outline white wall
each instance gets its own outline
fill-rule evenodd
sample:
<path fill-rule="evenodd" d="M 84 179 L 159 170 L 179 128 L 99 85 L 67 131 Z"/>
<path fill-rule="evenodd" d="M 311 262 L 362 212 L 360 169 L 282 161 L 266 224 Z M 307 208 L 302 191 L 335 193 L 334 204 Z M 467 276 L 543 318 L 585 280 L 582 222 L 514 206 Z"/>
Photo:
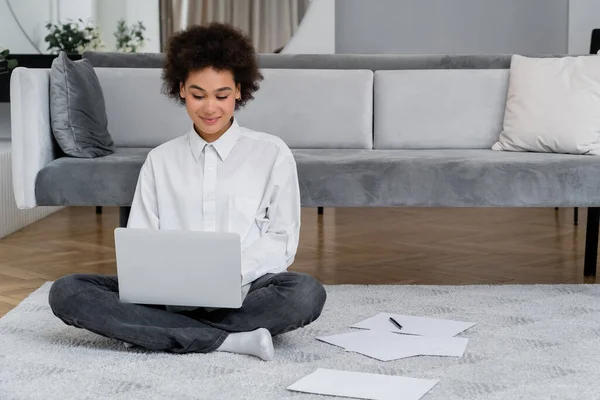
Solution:
<path fill-rule="evenodd" d="M 159 0 L 126 0 L 126 18 L 129 23 L 135 23 L 138 21 L 142 21 L 146 29 L 145 36 L 148 40 L 148 42 L 142 50 L 145 52 L 160 52 L 160 29 Z"/>
<path fill-rule="evenodd" d="M 568 0 L 341 0 L 336 2 L 336 53 L 431 54 L 500 54 L 504 53 L 537 54 L 563 54 L 567 52 Z"/>
<path fill-rule="evenodd" d="M 600 28 L 600 0 L 570 0 L 569 5 L 568 50 L 569 54 L 588 54 L 590 50 L 591 34 L 592 29 Z"/>
<path fill-rule="evenodd" d="M 0 47 L 8 48 L 13 53 L 34 53 L 45 52 L 45 47 L 43 39 L 46 34 L 45 24 L 52 20 L 53 8 L 50 1 L 44 2 L 43 3 L 38 0 L 8 0 L 14 11 L 15 15 L 25 31 L 26 35 L 22 32 L 10 11 L 9 7 L 5 1 L 0 1 Z M 31 38 L 33 45 L 28 41 L 27 36 Z"/>
<path fill-rule="evenodd" d="M 0 1 L 0 46 L 7 48 L 13 53 L 46 53 L 47 44 L 43 41 L 47 33 L 45 26 L 48 22 L 55 23 L 69 19 L 75 19 L 82 18 L 84 21 L 93 17 L 93 12 L 95 0 L 8 0 L 11 7 L 4 1 Z M 17 20 L 23 28 L 24 32 L 19 28 Z M 14 11 L 14 15 L 10 12 L 10 7 Z"/>
<path fill-rule="evenodd" d="M 106 50 L 114 50 L 115 46 L 114 34 L 118 19 L 125 18 L 128 23 L 133 23 L 141 20 L 146 27 L 146 36 L 150 39 L 143 51 L 158 52 L 160 48 L 159 1 L 155 0 L 8 0 L 18 20 L 23 27 L 25 34 L 21 30 L 13 17 L 5 0 L 0 0 L 0 47 L 9 48 L 12 53 L 46 53 L 47 44 L 43 40 L 47 33 L 45 26 L 48 22 L 64 22 L 68 19 L 75 19 L 91 20 L 99 26 L 103 39 L 107 45 Z M 27 36 L 32 40 L 33 44 L 28 41 Z"/>
<path fill-rule="evenodd" d="M 126 10 L 126 3 L 122 0 L 101 0 L 96 2 L 96 7 L 95 11 L 96 21 L 100 28 L 102 34 L 102 38 L 106 46 L 106 50 L 114 50 L 116 41 L 113 35 L 117 26 L 117 21 L 125 16 Z"/>
<path fill-rule="evenodd" d="M 57 15 L 55 16 L 56 20 L 61 22 L 66 21 L 69 19 L 76 20 L 80 18 L 86 23 L 88 19 L 95 20 L 94 10 L 96 1 L 100 2 L 104 0 L 50 0 L 49 3 L 56 2 L 57 4 Z M 40 0 L 38 0 L 39 4 Z"/>
<path fill-rule="evenodd" d="M 312 0 L 302 20 L 299 25 L 298 30 L 290 40 L 281 53 L 296 54 L 331 54 L 335 53 L 335 0 Z"/>
<path fill-rule="evenodd" d="M 97 22 L 101 29 L 102 33 L 102 37 L 106 45 L 106 50 L 115 51 L 116 40 L 113 35 L 116 30 L 118 20 L 124 18 L 128 25 L 142 21 L 146 29 L 145 36 L 148 40 L 148 42 L 141 52 L 160 52 L 159 0 L 97 0 L 95 13 L 97 17 Z"/>

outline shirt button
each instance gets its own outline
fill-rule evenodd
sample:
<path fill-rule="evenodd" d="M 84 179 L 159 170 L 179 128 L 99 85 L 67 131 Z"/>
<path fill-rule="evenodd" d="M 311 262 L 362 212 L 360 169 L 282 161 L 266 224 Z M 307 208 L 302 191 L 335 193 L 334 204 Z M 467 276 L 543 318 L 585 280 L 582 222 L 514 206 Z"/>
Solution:
<path fill-rule="evenodd" d="M 207 171 L 208 169 L 208 172 L 212 172 L 213 170 L 213 168 L 212 167 L 208 167 Z"/>

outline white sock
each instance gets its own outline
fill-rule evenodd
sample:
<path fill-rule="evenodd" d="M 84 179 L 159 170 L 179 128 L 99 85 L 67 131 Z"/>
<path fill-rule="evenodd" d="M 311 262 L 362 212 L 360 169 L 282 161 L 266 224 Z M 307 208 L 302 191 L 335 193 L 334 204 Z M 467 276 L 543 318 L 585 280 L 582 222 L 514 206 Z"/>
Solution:
<path fill-rule="evenodd" d="M 260 328 L 250 332 L 230 333 L 229 335 L 223 343 L 217 350 L 234 353 L 252 355 L 260 358 L 266 361 L 272 360 L 274 355 L 271 333 L 266 328 Z"/>

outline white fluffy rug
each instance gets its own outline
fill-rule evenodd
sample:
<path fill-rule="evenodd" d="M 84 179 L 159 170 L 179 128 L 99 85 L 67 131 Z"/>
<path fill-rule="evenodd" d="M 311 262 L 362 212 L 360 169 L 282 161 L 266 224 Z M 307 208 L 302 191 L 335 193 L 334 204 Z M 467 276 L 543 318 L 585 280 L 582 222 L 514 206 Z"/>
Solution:
<path fill-rule="evenodd" d="M 66 326 L 51 313 L 47 303 L 48 282 L 0 320 L 0 399 L 201 399 L 308 399 L 325 397 L 286 391 L 286 387 L 320 367 L 442 380 L 422 399 L 503 399 L 600 399 L 600 287 L 596 285 L 458 286 L 327 286 L 328 300 L 321 318 L 303 329 L 275 338 L 275 361 L 264 362 L 252 357 L 224 353 L 176 355 L 125 349 L 122 344 L 79 329 Z M 347 326 L 382 311 L 471 321 L 479 324 L 460 335 L 471 339 L 463 358 L 445 357 L 418 357 L 383 363 L 321 342 L 314 337 L 350 331 Z"/>

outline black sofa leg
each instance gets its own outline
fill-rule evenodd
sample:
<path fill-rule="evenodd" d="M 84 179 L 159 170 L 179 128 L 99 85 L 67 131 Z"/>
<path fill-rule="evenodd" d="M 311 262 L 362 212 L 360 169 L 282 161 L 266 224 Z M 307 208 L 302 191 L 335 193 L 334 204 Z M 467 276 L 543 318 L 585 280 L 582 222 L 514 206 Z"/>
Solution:
<path fill-rule="evenodd" d="M 103 210 L 102 206 L 96 206 L 96 214 L 100 215 L 100 213 L 101 215 Z"/>
<path fill-rule="evenodd" d="M 600 207 L 590 207 L 588 209 L 585 247 L 584 270 L 584 277 L 592 276 L 596 276 L 597 256 L 599 232 L 600 212 Z"/>
<path fill-rule="evenodd" d="M 324 211 L 323 207 L 318 207 L 318 215 L 323 215 Z"/>
<path fill-rule="evenodd" d="M 126 207 L 122 206 L 119 210 L 119 226 L 122 227 L 127 227 L 127 223 L 129 218 L 131 207 Z"/>
<path fill-rule="evenodd" d="M 577 226 L 578 224 L 578 207 L 575 207 L 574 210 L 574 225 Z"/>

